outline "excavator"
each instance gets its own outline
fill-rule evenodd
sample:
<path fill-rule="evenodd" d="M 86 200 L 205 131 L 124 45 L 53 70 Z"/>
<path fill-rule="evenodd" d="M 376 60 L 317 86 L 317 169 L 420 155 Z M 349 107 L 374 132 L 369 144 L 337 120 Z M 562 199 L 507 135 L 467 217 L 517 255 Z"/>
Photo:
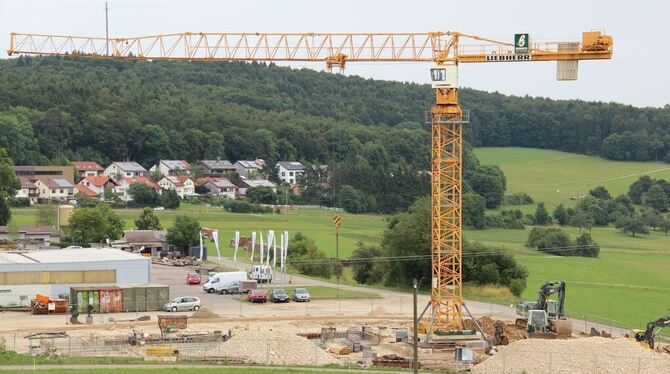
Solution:
<path fill-rule="evenodd" d="M 639 342 L 646 342 L 652 350 L 655 348 L 655 344 L 654 339 L 657 334 L 665 327 L 670 327 L 670 316 L 666 316 L 658 319 L 658 320 L 650 322 L 647 325 L 646 330 L 632 330 L 635 334 L 635 340 Z"/>
<path fill-rule="evenodd" d="M 538 298 L 535 302 L 529 301 L 517 304 L 516 309 L 516 314 L 522 318 L 516 318 L 516 324 L 520 329 L 524 329 L 530 334 L 553 333 L 557 332 L 557 321 L 566 319 L 564 308 L 565 300 L 566 285 L 564 281 L 548 281 L 539 289 Z M 552 294 L 558 294 L 557 300 L 549 299 Z M 563 322 L 562 325 L 567 325 Z"/>

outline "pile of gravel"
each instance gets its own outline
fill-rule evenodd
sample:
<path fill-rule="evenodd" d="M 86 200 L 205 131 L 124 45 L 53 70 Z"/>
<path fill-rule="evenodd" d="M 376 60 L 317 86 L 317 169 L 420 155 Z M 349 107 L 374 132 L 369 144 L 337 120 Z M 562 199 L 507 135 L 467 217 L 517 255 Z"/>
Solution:
<path fill-rule="evenodd" d="M 190 318 L 195 319 L 204 319 L 217 318 L 220 316 L 218 315 L 207 308 L 206 307 L 202 307 L 197 311 L 190 316 Z"/>
<path fill-rule="evenodd" d="M 507 373 L 516 373 L 525 372 L 529 374 L 542 373 L 600 373 L 604 374 L 653 373 L 670 373 L 670 354 L 654 352 L 631 339 L 622 338 L 612 339 L 597 337 L 562 340 L 528 339 L 516 341 L 507 346 L 502 346 L 498 353 L 475 366 L 472 372 L 484 374 Z"/>
<path fill-rule="evenodd" d="M 291 332 L 272 330 L 274 331 L 253 331 L 244 330 L 236 332 L 228 341 L 221 344 L 220 354 L 224 356 L 238 358 L 250 363 L 281 365 L 299 365 L 312 366 L 334 365 L 342 364 L 336 358 L 315 345 L 306 338 L 298 336 Z"/>

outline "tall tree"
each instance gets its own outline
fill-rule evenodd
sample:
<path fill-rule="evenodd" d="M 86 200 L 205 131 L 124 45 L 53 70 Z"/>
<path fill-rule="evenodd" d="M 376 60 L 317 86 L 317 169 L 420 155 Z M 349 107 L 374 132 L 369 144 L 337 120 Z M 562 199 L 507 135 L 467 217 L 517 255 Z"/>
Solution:
<path fill-rule="evenodd" d="M 199 238 L 201 227 L 198 221 L 194 218 L 187 216 L 177 216 L 175 219 L 174 226 L 168 228 L 166 238 L 168 242 L 183 250 L 187 250 L 191 247 L 195 246 L 199 244 Z"/>
<path fill-rule="evenodd" d="M 143 209 L 143 210 L 138 219 L 134 222 L 138 230 L 161 230 L 160 221 L 158 217 L 151 208 L 147 207 Z"/>
<path fill-rule="evenodd" d="M 8 200 L 16 195 L 16 191 L 20 189 L 21 185 L 12 167 L 14 162 L 9 157 L 5 149 L 0 147 L 0 225 L 7 225 L 11 218 L 11 212 Z"/>
<path fill-rule="evenodd" d="M 535 222 L 536 225 L 540 225 L 542 226 L 547 225 L 551 223 L 551 217 L 548 212 L 543 202 L 539 202 L 537 206 L 534 216 Z"/>

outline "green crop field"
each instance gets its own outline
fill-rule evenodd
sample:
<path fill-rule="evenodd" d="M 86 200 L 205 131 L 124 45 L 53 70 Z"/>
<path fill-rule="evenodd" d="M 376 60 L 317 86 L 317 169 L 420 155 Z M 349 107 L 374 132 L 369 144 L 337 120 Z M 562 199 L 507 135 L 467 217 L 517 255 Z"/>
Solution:
<path fill-rule="evenodd" d="M 545 202 L 551 209 L 559 203 L 570 204 L 572 197 L 578 197 L 582 194 L 586 194 L 596 186 L 605 186 L 613 196 L 628 192 L 628 186 L 642 175 L 646 174 L 654 178 L 663 178 L 670 181 L 670 164 L 651 162 L 625 162 L 605 160 L 601 158 L 557 151 L 511 147 L 507 148 L 495 147 L 475 148 L 474 154 L 479 158 L 481 164 L 499 165 L 507 177 L 507 193 L 526 192 L 537 202 Z"/>

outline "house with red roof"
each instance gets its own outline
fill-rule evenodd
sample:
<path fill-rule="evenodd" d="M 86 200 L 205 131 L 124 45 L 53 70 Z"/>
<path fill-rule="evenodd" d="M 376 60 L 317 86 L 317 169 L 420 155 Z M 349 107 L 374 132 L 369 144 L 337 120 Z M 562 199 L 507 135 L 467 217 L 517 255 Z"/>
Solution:
<path fill-rule="evenodd" d="M 91 176 L 101 176 L 105 169 L 101 165 L 96 162 L 90 161 L 72 161 L 71 163 L 79 174 L 80 177 Z"/>
<path fill-rule="evenodd" d="M 158 182 L 158 184 L 162 190 L 167 190 L 171 189 L 176 191 L 178 195 L 182 198 L 187 198 L 195 196 L 195 185 L 193 181 L 190 177 L 186 176 L 166 176 Z"/>
<path fill-rule="evenodd" d="M 15 197 L 18 198 L 29 199 L 33 203 L 37 203 L 39 198 L 39 189 L 31 179 L 25 176 L 20 176 L 19 179 L 21 184 L 21 188 L 17 192 Z"/>
<path fill-rule="evenodd" d="M 144 176 L 139 176 L 137 177 L 126 177 L 117 182 L 118 186 L 115 190 L 120 199 L 127 202 L 132 200 L 132 196 L 128 192 L 130 185 L 136 183 L 142 183 L 149 186 L 157 192 L 161 192 L 161 187 L 150 179 Z"/>
<path fill-rule="evenodd" d="M 105 190 L 109 190 L 114 191 L 118 187 L 119 183 L 112 178 L 108 176 L 85 176 L 76 184 L 85 187 L 95 194 L 95 195 L 91 197 L 98 197 L 102 198 Z M 91 196 L 89 191 L 78 189 L 81 192 L 89 196 Z"/>

